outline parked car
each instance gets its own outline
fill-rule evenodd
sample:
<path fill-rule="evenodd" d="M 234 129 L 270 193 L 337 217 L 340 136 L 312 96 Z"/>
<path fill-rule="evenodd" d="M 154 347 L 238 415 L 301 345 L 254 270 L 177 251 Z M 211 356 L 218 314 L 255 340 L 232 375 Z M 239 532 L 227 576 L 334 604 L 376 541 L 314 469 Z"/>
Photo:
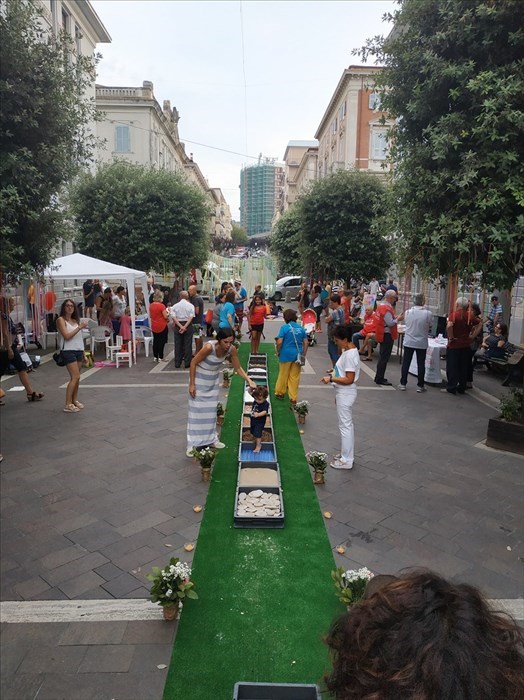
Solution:
<path fill-rule="evenodd" d="M 292 276 L 286 276 L 276 280 L 274 299 L 278 301 L 285 297 L 289 291 L 291 294 L 291 299 L 295 300 L 300 290 L 303 279 L 302 277 Z"/>

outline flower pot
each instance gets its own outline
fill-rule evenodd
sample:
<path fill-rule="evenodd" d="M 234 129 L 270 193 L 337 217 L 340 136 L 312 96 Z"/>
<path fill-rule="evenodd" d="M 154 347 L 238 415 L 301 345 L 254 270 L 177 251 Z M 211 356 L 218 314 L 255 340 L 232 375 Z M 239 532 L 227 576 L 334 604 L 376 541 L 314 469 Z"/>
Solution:
<path fill-rule="evenodd" d="M 513 422 L 504 420 L 500 418 L 490 418 L 488 424 L 486 445 L 493 448 L 507 451 L 523 455 L 524 453 L 524 423 Z"/>
<path fill-rule="evenodd" d="M 217 416 L 217 424 L 218 426 L 222 426 L 224 422 L 224 416 Z"/>
<path fill-rule="evenodd" d="M 163 606 L 162 611 L 163 609 L 163 615 L 164 619 L 168 621 L 172 621 L 178 619 L 180 615 L 180 611 L 178 603 L 175 604 Z"/>
<path fill-rule="evenodd" d="M 223 388 L 228 388 L 230 385 L 230 380 L 228 379 L 224 379 L 222 385 Z"/>
<path fill-rule="evenodd" d="M 325 484 L 325 472 L 315 471 L 314 470 L 313 476 L 313 480 L 315 484 Z"/>
<path fill-rule="evenodd" d="M 210 467 L 201 467 L 201 480 L 204 482 L 209 482 L 210 480 L 211 472 L 212 468 Z"/>
<path fill-rule="evenodd" d="M 306 422 L 306 415 L 304 414 L 299 414 L 298 417 L 298 423 L 301 424 L 305 424 Z"/>

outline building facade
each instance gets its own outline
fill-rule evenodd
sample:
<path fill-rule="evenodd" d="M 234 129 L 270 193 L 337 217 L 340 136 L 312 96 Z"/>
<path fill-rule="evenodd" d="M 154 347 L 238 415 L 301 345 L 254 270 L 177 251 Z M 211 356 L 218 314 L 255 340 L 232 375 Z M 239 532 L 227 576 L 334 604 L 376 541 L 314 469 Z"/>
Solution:
<path fill-rule="evenodd" d="M 232 226 L 233 225 L 230 208 L 220 188 L 211 188 L 211 193 L 214 199 L 213 235 L 215 238 L 225 240 L 231 240 Z"/>
<path fill-rule="evenodd" d="M 373 89 L 375 76 L 382 71 L 381 67 L 350 66 L 344 72 L 326 110 L 315 135 L 319 142 L 317 175 L 320 179 L 341 169 L 357 169 L 384 175 L 389 169 L 386 165 L 387 151 L 386 134 L 391 122 L 381 123 L 385 114 L 380 108 L 380 97 Z"/>
<path fill-rule="evenodd" d="M 116 87 L 96 86 L 96 105 L 104 117 L 97 125 L 97 133 L 101 140 L 97 155 L 97 163 L 106 163 L 121 159 L 156 169 L 166 170 L 178 174 L 195 186 L 206 196 L 210 210 L 210 231 L 213 236 L 217 227 L 227 236 L 231 236 L 230 212 L 220 189 L 211 189 L 198 164 L 194 161 L 192 152 L 187 155 L 184 144 L 180 140 L 178 131 L 179 113 L 169 100 L 164 100 L 162 108 L 155 97 L 153 83 L 145 80 L 141 87 Z M 217 210 L 219 219 L 223 226 L 217 223 Z M 221 193 L 217 200 L 217 192 Z"/>
<path fill-rule="evenodd" d="M 260 158 L 257 164 L 242 169 L 240 181 L 240 213 L 241 225 L 246 231 L 248 236 L 263 234 L 269 235 L 276 212 L 282 212 L 284 204 L 284 167 L 268 159 L 264 161 Z"/>
<path fill-rule="evenodd" d="M 316 175 L 318 148 L 318 142 L 315 140 L 293 140 L 288 143 L 284 156 L 284 188 L 283 207 L 284 211 L 291 207 L 300 193 L 310 181 L 315 179 Z"/>
<path fill-rule="evenodd" d="M 180 141 L 178 131 L 179 114 L 176 108 L 171 108 L 170 100 L 165 100 L 162 108 L 155 97 L 153 83 L 145 80 L 141 87 L 114 87 L 96 86 L 96 104 L 104 118 L 97 124 L 97 133 L 102 142 L 97 152 L 97 163 L 112 162 L 116 157 L 157 169 L 165 169 L 183 175 L 189 161 L 184 146 Z M 198 175 L 192 175 L 191 180 L 197 184 Z"/>

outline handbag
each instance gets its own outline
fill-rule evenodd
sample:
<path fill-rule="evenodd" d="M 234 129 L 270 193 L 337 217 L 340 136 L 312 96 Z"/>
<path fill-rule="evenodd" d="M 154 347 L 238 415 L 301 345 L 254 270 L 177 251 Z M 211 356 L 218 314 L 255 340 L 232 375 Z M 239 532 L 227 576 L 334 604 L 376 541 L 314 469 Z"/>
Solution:
<path fill-rule="evenodd" d="M 65 343 L 65 342 L 62 338 L 62 349 L 61 349 L 53 354 L 53 359 L 57 365 L 57 366 L 62 367 L 66 365 L 65 359 L 64 358 L 62 354 L 62 350 Z"/>
<path fill-rule="evenodd" d="M 66 364 L 62 354 L 62 351 L 58 351 L 53 354 L 53 359 L 57 365 L 58 366 L 62 367 Z"/>
<path fill-rule="evenodd" d="M 294 361 L 301 366 L 304 366 L 305 364 L 306 359 L 304 354 L 300 351 L 293 328 L 291 325 L 290 327 L 293 337 L 297 350 L 297 359 Z"/>

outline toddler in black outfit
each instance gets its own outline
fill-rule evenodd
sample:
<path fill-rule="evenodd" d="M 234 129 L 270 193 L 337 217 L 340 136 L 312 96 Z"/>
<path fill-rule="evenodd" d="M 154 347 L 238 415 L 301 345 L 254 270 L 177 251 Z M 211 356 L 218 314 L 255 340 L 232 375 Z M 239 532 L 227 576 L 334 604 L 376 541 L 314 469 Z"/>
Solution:
<path fill-rule="evenodd" d="M 270 407 L 267 398 L 269 394 L 267 387 L 262 386 L 249 390 L 254 400 L 251 412 L 250 425 L 250 430 L 255 439 L 255 445 L 254 452 L 257 453 L 261 451 L 262 433 Z"/>

